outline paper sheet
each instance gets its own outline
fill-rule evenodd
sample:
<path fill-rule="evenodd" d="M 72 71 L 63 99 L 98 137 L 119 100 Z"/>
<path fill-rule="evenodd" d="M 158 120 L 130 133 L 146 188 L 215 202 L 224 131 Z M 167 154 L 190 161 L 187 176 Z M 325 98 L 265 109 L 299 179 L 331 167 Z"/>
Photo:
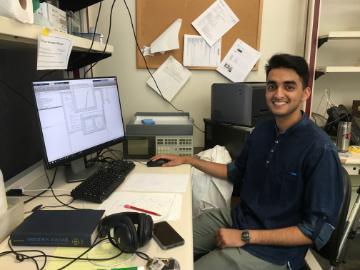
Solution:
<path fill-rule="evenodd" d="M 178 37 L 180 29 L 182 23 L 182 19 L 177 19 L 155 40 L 151 43 L 150 52 L 151 54 L 159 52 L 163 52 L 171 50 L 178 49 L 179 47 L 179 39 Z"/>
<path fill-rule="evenodd" d="M 172 56 L 169 56 L 165 62 L 153 73 L 153 77 L 154 77 L 160 89 L 161 95 L 151 76 L 146 83 L 159 94 L 169 101 L 171 101 L 174 97 L 176 95 L 189 79 L 192 73 L 187 69 Z"/>
<path fill-rule="evenodd" d="M 217 69 L 217 71 L 226 77 L 233 82 L 243 82 L 250 72 L 260 57 L 260 52 L 256 50 L 244 42 L 239 39 L 237 39 L 221 63 L 221 64 Z"/>
<path fill-rule="evenodd" d="M 211 47 L 229 30 L 237 23 L 239 22 L 239 19 L 229 7 L 224 0 L 217 0 L 205 11 L 196 19 L 191 23 L 195 28 L 206 41 Z"/>
<path fill-rule="evenodd" d="M 181 215 L 182 198 L 182 194 L 172 193 L 150 193 L 128 192 L 114 192 L 107 200 L 100 205 L 98 209 L 102 209 L 106 210 L 105 215 L 107 216 L 111 214 L 122 212 L 140 212 L 135 210 L 129 209 L 124 207 L 125 204 L 128 204 L 160 214 L 161 216 L 150 215 L 155 222 L 165 220 L 170 221 L 179 219 Z"/>
<path fill-rule="evenodd" d="M 189 174 L 181 174 L 169 173 L 167 170 L 167 173 L 136 173 L 129 175 L 128 179 L 122 185 L 122 191 L 152 192 L 185 193 L 188 183 L 189 179 Z"/>
<path fill-rule="evenodd" d="M 113 259 L 105 261 L 77 261 L 65 268 L 68 270 L 96 270 L 106 268 L 114 268 L 127 267 L 134 266 L 135 254 L 125 254 L 125 253 Z M 119 250 L 112 245 L 108 240 L 105 240 L 91 250 L 86 254 L 82 257 L 89 259 L 104 258 L 108 258 L 119 254 Z M 52 255 L 59 256 L 69 257 L 73 258 L 78 256 L 84 252 L 88 248 L 84 248 L 58 247 Z M 58 269 L 62 267 L 70 261 L 68 260 L 49 258 L 45 269 Z M 139 270 L 142 268 L 138 268 Z"/>
<path fill-rule="evenodd" d="M 38 41 L 37 64 L 37 70 L 60 69 L 67 69 L 69 59 L 72 48 L 72 40 L 52 34 L 39 34 Z"/>
<path fill-rule="evenodd" d="M 207 43 L 204 38 L 200 36 L 192 35 L 184 35 L 184 44 L 183 65 L 186 66 L 209 67 L 215 67 L 219 66 L 221 58 L 221 39 L 219 39 L 211 48 Z"/>

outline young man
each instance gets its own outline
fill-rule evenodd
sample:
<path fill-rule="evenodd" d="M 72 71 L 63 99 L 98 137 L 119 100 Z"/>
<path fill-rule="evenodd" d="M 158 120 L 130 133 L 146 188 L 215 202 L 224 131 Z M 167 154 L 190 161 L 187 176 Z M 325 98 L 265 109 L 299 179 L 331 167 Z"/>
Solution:
<path fill-rule="evenodd" d="M 266 102 L 275 119 L 263 122 L 255 128 L 246 143 L 239 157 L 227 165 L 212 163 L 192 157 L 180 157 L 173 155 L 159 155 L 153 159 L 164 158 L 171 160 L 165 166 L 175 166 L 181 164 L 189 164 L 216 177 L 241 182 L 240 196 L 241 202 L 233 209 L 216 209 L 208 210 L 194 220 L 194 253 L 196 270 L 223 269 L 301 269 L 304 265 L 304 258 L 309 246 L 313 244 L 320 249 L 328 240 L 336 225 L 338 213 L 343 197 L 341 166 L 335 146 L 324 132 L 312 123 L 301 110 L 302 103 L 309 97 L 311 91 L 307 84 L 309 75 L 306 61 L 301 57 L 285 54 L 273 55 L 265 67 L 267 79 Z"/>

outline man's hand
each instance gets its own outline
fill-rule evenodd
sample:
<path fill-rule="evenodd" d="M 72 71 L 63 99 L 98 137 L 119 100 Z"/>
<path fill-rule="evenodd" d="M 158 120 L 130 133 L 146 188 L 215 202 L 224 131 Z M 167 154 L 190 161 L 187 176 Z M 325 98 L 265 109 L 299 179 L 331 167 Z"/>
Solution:
<path fill-rule="evenodd" d="M 164 159 L 166 159 L 170 161 L 162 165 L 162 167 L 168 167 L 177 166 L 183 164 L 188 164 L 187 159 L 191 158 L 190 157 L 174 155 L 172 154 L 159 154 L 161 155 L 157 155 L 151 158 L 151 160 Z"/>
<path fill-rule="evenodd" d="M 160 154 L 151 158 L 151 160 L 155 160 L 160 159 L 160 158 L 169 160 L 168 162 L 163 164 L 162 167 L 170 167 L 177 166 L 183 164 L 188 164 L 203 172 L 211 175 L 212 176 L 223 179 L 227 179 L 227 165 L 208 161 L 204 160 L 202 160 L 196 156 L 181 156 L 170 154 Z"/>
<path fill-rule="evenodd" d="M 220 228 L 217 233 L 217 246 L 221 248 L 232 247 L 241 247 L 245 245 L 246 243 L 241 240 L 241 230 L 235 229 L 224 228 Z"/>

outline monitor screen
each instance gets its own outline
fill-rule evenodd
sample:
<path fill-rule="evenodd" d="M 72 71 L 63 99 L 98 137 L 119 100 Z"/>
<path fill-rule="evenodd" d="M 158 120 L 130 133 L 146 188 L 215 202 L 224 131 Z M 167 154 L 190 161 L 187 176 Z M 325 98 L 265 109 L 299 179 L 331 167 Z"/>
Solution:
<path fill-rule="evenodd" d="M 33 82 L 33 86 L 45 153 L 44 160 L 49 168 L 81 157 L 109 146 L 123 141 L 125 137 L 119 94 L 116 77 L 108 77 L 104 78 L 93 78 L 49 81 Z"/>

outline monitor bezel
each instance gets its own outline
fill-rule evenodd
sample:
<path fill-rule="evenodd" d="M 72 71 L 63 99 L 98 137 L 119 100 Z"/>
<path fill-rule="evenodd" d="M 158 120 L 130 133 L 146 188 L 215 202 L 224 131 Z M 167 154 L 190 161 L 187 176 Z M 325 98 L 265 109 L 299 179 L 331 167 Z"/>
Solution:
<path fill-rule="evenodd" d="M 126 134 L 124 121 L 123 116 L 120 94 L 117 77 L 115 76 L 106 76 L 101 77 L 83 78 L 61 79 L 57 80 L 53 80 L 33 81 L 32 83 L 33 95 L 36 113 L 36 118 L 38 125 L 40 129 L 41 137 L 41 141 L 43 157 L 45 164 L 48 169 L 56 167 L 62 165 L 67 165 L 68 163 L 77 159 L 85 157 L 90 154 L 104 149 L 108 147 L 122 142 L 126 140 Z M 35 83 L 52 82 L 70 81 L 79 80 L 91 80 L 104 79 L 108 79 L 114 78 L 116 82 L 118 98 L 122 123 L 124 134 L 124 136 L 117 138 L 84 150 L 75 153 L 55 160 L 50 162 L 49 163 L 46 146 L 40 118 L 39 111 L 37 104 L 34 85 Z"/>

